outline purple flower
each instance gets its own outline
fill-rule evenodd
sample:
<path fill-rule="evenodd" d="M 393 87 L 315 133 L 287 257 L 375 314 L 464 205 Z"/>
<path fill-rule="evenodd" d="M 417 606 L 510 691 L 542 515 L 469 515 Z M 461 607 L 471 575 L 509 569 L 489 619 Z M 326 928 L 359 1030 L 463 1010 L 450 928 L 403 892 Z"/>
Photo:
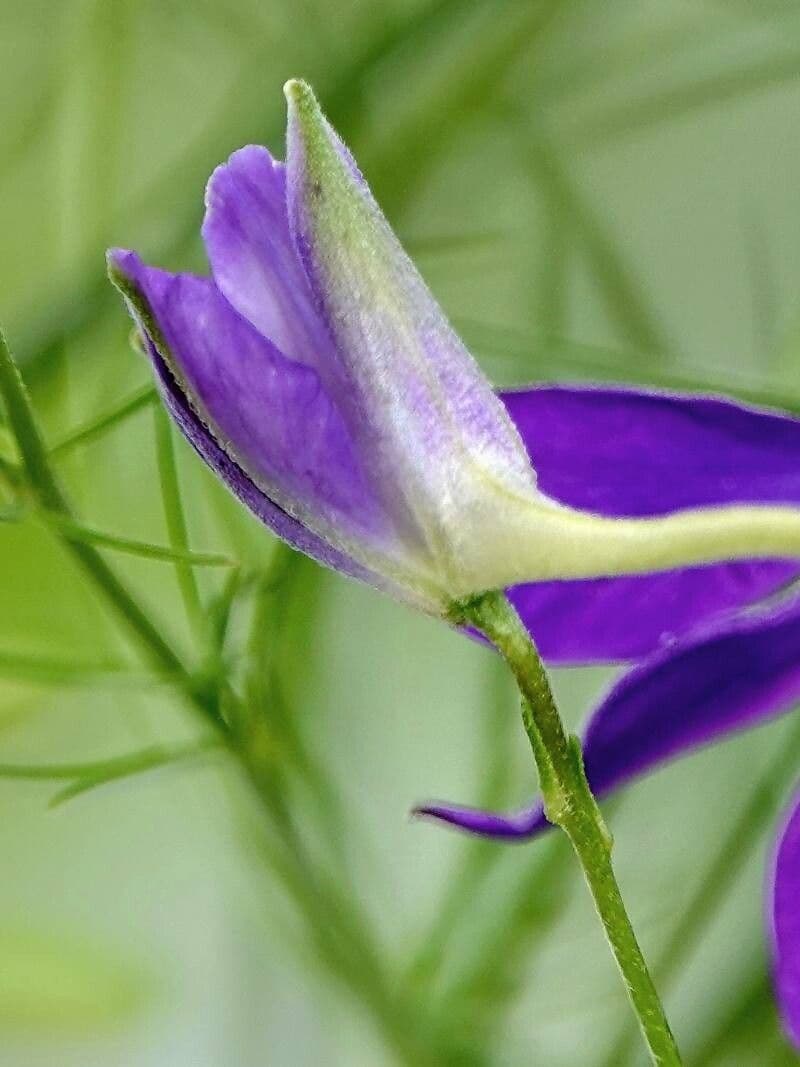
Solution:
<path fill-rule="evenodd" d="M 239 150 L 210 178 L 203 231 L 213 278 L 174 274 L 145 265 L 135 253 L 115 249 L 109 255 L 110 276 L 123 293 L 146 344 L 167 408 L 197 451 L 256 515 L 288 542 L 322 562 L 436 614 L 446 614 L 452 601 L 491 589 L 536 582 L 514 595 L 552 658 L 602 657 L 629 655 L 630 637 L 606 623 L 621 601 L 643 616 L 637 647 L 684 628 L 690 615 L 714 613 L 776 586 L 794 569 L 777 558 L 800 555 L 800 480 L 786 457 L 800 447 L 796 423 L 714 399 L 697 400 L 620 391 L 536 390 L 498 397 L 453 330 L 383 217 L 352 158 L 323 116 L 308 86 L 288 82 L 289 120 L 285 166 L 255 145 Z M 627 578 L 587 587 L 581 580 L 665 570 L 691 564 L 699 568 L 682 576 Z M 577 630 L 551 607 L 555 592 L 559 604 L 571 596 L 584 607 Z M 700 569 L 700 565 L 733 558 L 752 561 Z"/>
<path fill-rule="evenodd" d="M 246 146 L 215 172 L 208 185 L 203 233 L 214 280 L 164 272 L 144 265 L 135 253 L 115 250 L 109 254 L 111 277 L 124 293 L 147 344 L 166 403 L 182 430 L 207 462 L 266 524 L 291 544 L 336 569 L 369 582 L 427 610 L 441 612 L 453 596 L 474 588 L 483 539 L 466 536 L 469 525 L 486 523 L 504 500 L 518 501 L 521 508 L 556 510 L 539 496 L 526 450 L 505 408 L 451 328 L 381 214 L 347 150 L 324 119 L 310 90 L 300 82 L 289 83 L 288 164 L 274 161 L 264 147 Z"/>
<path fill-rule="evenodd" d="M 784 709 L 800 692 L 800 605 L 794 601 L 749 609 L 800 577 L 800 422 L 712 397 L 680 396 L 620 388 L 544 387 L 497 395 L 459 340 L 378 208 L 349 153 L 322 115 L 310 89 L 296 80 L 286 85 L 289 113 L 286 165 L 257 145 L 241 149 L 213 174 L 208 186 L 203 234 L 213 277 L 175 274 L 145 265 L 133 251 L 110 251 L 108 267 L 138 326 L 168 411 L 204 461 L 271 530 L 307 555 L 434 614 L 446 615 L 454 599 L 504 587 L 550 662 L 639 660 L 592 717 L 585 737 L 588 778 L 601 793 L 682 752 Z M 779 947 L 777 981 L 789 1018 L 798 1019 L 797 971 L 782 946 L 796 937 L 789 894 L 800 881 L 800 844 L 791 820 L 776 861 L 775 934 Z M 529 836 L 545 826 L 538 806 L 511 817 L 439 805 L 427 812 L 474 832 L 510 838 Z"/>

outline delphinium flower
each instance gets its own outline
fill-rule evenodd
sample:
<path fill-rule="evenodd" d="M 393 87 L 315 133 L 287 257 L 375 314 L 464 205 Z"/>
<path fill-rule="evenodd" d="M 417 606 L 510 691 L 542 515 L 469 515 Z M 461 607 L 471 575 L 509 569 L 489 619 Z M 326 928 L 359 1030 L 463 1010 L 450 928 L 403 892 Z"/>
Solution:
<path fill-rule="evenodd" d="M 582 736 L 585 771 L 595 797 L 603 796 L 667 762 L 738 731 L 750 728 L 796 708 L 800 698 L 800 591 L 789 564 L 786 588 L 740 610 L 722 610 L 713 618 L 659 643 L 641 632 L 641 620 L 635 616 L 626 643 L 623 614 L 620 625 L 612 630 L 612 640 L 630 655 L 650 645 L 649 651 L 619 678 L 588 719 Z M 775 990 L 786 1033 L 800 1051 L 800 789 L 788 805 L 767 880 L 767 935 Z M 518 842 L 538 836 L 549 826 L 540 801 L 517 813 L 503 814 L 442 803 L 426 805 L 417 811 L 474 834 Z M 568 649 L 571 659 L 590 661 L 605 650 L 601 633 L 590 628 L 582 631 L 582 647 L 573 639 Z M 782 773 L 798 772 L 799 751 L 793 764 L 791 751 L 781 754 Z M 560 615 L 557 590 L 547 600 L 556 617 Z M 574 602 L 568 592 L 563 610 Z M 606 594 L 599 589 L 599 604 Z"/>
<path fill-rule="evenodd" d="M 290 544 L 320 561 L 455 624 L 484 632 L 508 660 L 523 694 L 523 719 L 537 759 L 547 816 L 566 830 L 576 849 L 656 1063 L 677 1064 L 680 1059 L 622 905 L 610 863 L 610 841 L 585 779 L 578 743 L 565 734 L 528 628 L 551 659 L 617 657 L 644 651 L 665 631 L 679 636 L 689 626 L 773 591 L 800 571 L 800 424 L 725 401 L 612 390 L 542 388 L 498 396 L 459 340 L 378 208 L 354 160 L 323 116 L 308 86 L 296 81 L 286 85 L 289 113 L 286 165 L 255 145 L 236 152 L 209 180 L 203 233 L 213 277 L 175 274 L 145 265 L 134 252 L 111 251 L 109 271 L 134 316 L 167 409 L 202 458 L 264 523 Z"/>
<path fill-rule="evenodd" d="M 149 268 L 133 251 L 109 252 L 110 275 L 125 295 L 148 348 L 165 402 L 184 433 L 212 467 L 279 536 L 330 566 L 376 585 L 432 613 L 447 614 L 452 601 L 527 581 L 635 573 L 724 558 L 800 555 L 800 512 L 780 505 L 800 503 L 800 485 L 792 480 L 781 448 L 780 429 L 794 441 L 797 429 L 719 402 L 663 401 L 664 418 L 654 431 L 648 427 L 647 398 L 637 394 L 540 390 L 498 397 L 449 324 L 377 207 L 347 150 L 322 116 L 308 87 L 290 82 L 286 165 L 256 145 L 239 150 L 210 178 L 203 232 L 213 279 Z M 716 603 L 742 600 L 737 584 L 775 585 L 774 566 L 728 580 L 711 573 L 704 594 Z M 578 464 L 591 453 L 609 457 L 605 489 L 595 490 Z M 685 444 L 686 471 L 658 452 L 674 431 Z M 593 433 L 580 422 L 593 406 L 609 424 Z M 785 486 L 763 474 L 761 465 L 787 473 Z M 636 454 L 637 484 L 631 483 L 629 450 Z M 715 449 L 710 458 L 690 453 L 695 447 Z"/>

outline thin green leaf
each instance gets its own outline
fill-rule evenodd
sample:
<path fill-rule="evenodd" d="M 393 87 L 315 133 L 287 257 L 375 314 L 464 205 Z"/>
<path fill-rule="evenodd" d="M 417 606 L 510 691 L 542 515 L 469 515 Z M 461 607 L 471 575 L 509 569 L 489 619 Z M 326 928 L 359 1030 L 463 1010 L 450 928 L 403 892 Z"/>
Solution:
<path fill-rule="evenodd" d="M 209 609 L 209 625 L 213 650 L 218 656 L 222 655 L 226 640 L 232 612 L 237 598 L 247 583 L 240 568 L 235 568 L 228 574 L 221 590 L 217 596 L 212 599 Z"/>
<path fill-rule="evenodd" d="M 65 508 L 65 501 L 50 468 L 44 441 L 34 416 L 26 388 L 3 334 L 0 329 L 0 393 L 5 405 L 8 426 L 15 440 L 30 485 L 36 492 L 45 507 L 61 510 Z"/>
<path fill-rule="evenodd" d="M 167 416 L 160 407 L 154 410 L 154 420 L 157 460 L 162 502 L 176 575 L 186 614 L 196 634 L 203 640 L 206 633 L 205 618 L 195 575 L 190 562 L 192 554 L 189 548 L 188 532 L 179 483 L 171 425 Z"/>
<path fill-rule="evenodd" d="M 707 48 L 713 34 L 719 35 L 719 25 L 715 23 L 708 34 L 708 12 L 700 7 L 682 12 L 672 8 L 667 12 L 665 24 L 648 22 L 643 31 L 636 23 L 630 32 L 617 35 L 603 42 L 603 47 L 599 49 L 593 35 L 588 48 L 572 49 L 559 56 L 560 62 L 537 73 L 536 82 L 537 94 L 547 107 L 573 101 L 576 96 L 593 97 L 607 89 L 611 79 L 629 81 L 643 71 L 652 73 L 660 62 L 675 63 L 689 47 Z"/>
<path fill-rule="evenodd" d="M 143 558 L 172 563 L 178 562 L 192 566 L 237 567 L 239 562 L 229 557 L 218 553 L 207 553 L 186 551 L 131 539 L 107 533 L 84 525 L 67 516 L 50 511 L 36 511 L 35 516 L 43 520 L 46 524 L 54 527 L 70 541 L 76 540 L 80 542 Z"/>
<path fill-rule="evenodd" d="M 274 38 L 276 17 L 275 4 L 259 5 L 253 10 L 240 10 L 240 5 L 220 4 L 219 0 L 195 0 L 190 10 L 191 16 L 195 16 L 212 30 L 218 38 L 227 38 L 240 62 L 243 51 L 251 55 L 256 49 L 262 57 L 265 48 L 269 46 Z M 176 21 L 172 31 L 177 35 L 185 34 L 187 9 L 182 0 L 169 0 L 169 4 L 161 4 Z M 294 1 L 292 13 L 296 16 L 298 3 Z"/>
<path fill-rule="evenodd" d="M 55 779 L 69 777 L 76 779 L 51 797 L 48 807 L 56 807 L 95 788 L 167 765 L 185 761 L 221 748 L 221 742 L 216 736 L 180 745 L 168 746 L 153 746 L 128 755 L 97 763 L 84 765 L 78 774 L 67 775 L 59 773 L 50 776 Z M 64 769 L 56 765 L 45 769 L 60 771 Z M 0 778 L 4 768 L 0 764 Z M 44 779 L 46 774 L 36 775 Z"/>
<path fill-rule="evenodd" d="M 532 122 L 526 114 L 512 104 L 508 113 L 514 118 L 515 139 L 536 185 L 543 188 L 550 208 L 562 226 L 573 232 L 587 254 L 593 269 L 592 277 L 603 297 L 611 315 L 631 345 L 648 353 L 667 353 L 673 347 L 660 318 L 654 311 L 638 280 L 637 273 L 628 266 L 619 247 L 607 232 L 599 215 L 593 208 L 580 186 L 570 173 L 554 142 L 540 123 Z"/>
<path fill-rule="evenodd" d="M 150 746 L 133 752 L 103 760 L 47 764 L 22 764 L 0 763 L 0 778 L 32 780 L 66 780 L 95 778 L 109 780 L 114 777 L 124 776 L 203 753 L 214 747 L 220 747 L 220 742 L 215 736 L 172 746 Z"/>
<path fill-rule="evenodd" d="M 567 329 L 571 275 L 571 268 L 575 250 L 575 235 L 571 228 L 565 225 L 555 203 L 546 195 L 544 209 L 544 233 L 540 246 L 528 252 L 534 257 L 533 268 L 535 275 L 532 305 L 532 320 L 540 324 L 543 331 L 552 335 L 563 335 Z"/>
<path fill-rule="evenodd" d="M 7 455 L 0 455 L 0 481 L 4 482 L 7 489 L 14 491 L 20 488 L 23 482 L 23 474 L 21 469 L 16 461 L 8 456 L 9 449 L 3 448 Z M 5 446 L 7 441 L 3 440 L 5 427 L 0 426 L 0 446 Z"/>
<path fill-rule="evenodd" d="M 535 952 L 566 907 L 574 874 L 573 857 L 566 841 L 559 836 L 540 843 L 528 863 L 526 872 L 512 894 L 501 903 L 495 902 L 499 920 L 484 938 L 475 940 L 468 959 L 445 992 L 445 1012 L 451 1012 L 473 1030 L 485 1032 L 502 1026 L 506 1020 L 503 1009 L 510 1006 L 530 967 Z M 486 967 L 486 960 L 495 961 L 492 967 Z"/>
<path fill-rule="evenodd" d="M 130 668 L 126 664 L 112 661 L 80 662 L 73 658 L 67 660 L 34 654 L 0 651 L 0 678 L 11 681 L 50 685 L 126 685 L 133 688 L 148 685 L 178 684 L 182 680 L 180 675 L 151 673 Z"/>
<path fill-rule="evenodd" d="M 47 451 L 22 377 L 0 328 L 0 395 L 4 401 L 9 427 L 14 437 L 29 485 L 43 508 L 69 522 L 73 521 L 68 502 L 52 469 Z M 101 591 L 152 660 L 168 673 L 182 674 L 190 681 L 180 657 L 133 595 L 127 589 L 93 546 L 84 540 L 63 535 L 64 541 L 81 567 Z"/>
<path fill-rule="evenodd" d="M 752 209 L 748 214 L 743 214 L 743 241 L 745 250 L 747 277 L 752 303 L 754 343 L 755 349 L 765 360 L 773 365 L 780 360 L 780 352 L 776 350 L 776 339 L 779 332 L 779 288 L 765 220 Z"/>
<path fill-rule="evenodd" d="M 786 87 L 795 83 L 800 65 L 800 53 L 792 51 L 748 64 L 742 64 L 734 69 L 710 75 L 698 81 L 665 90 L 660 89 L 648 95 L 611 106 L 568 134 L 583 146 L 605 145 L 614 140 L 651 129 L 660 122 L 677 120 L 704 108 Z"/>
<path fill-rule="evenodd" d="M 170 764 L 194 758 L 222 746 L 218 737 L 206 737 L 201 739 L 170 746 L 154 745 L 111 759 L 71 763 L 34 764 L 0 763 L 0 779 L 38 781 L 70 781 L 69 785 L 59 791 L 50 801 L 50 806 L 56 806 L 75 796 L 97 786 Z"/>
<path fill-rule="evenodd" d="M 157 392 L 151 384 L 137 390 L 105 412 L 88 421 L 67 434 L 50 449 L 51 458 L 60 458 L 77 447 L 87 444 L 101 437 L 134 414 L 153 403 L 157 398 Z"/>
<path fill-rule="evenodd" d="M 176 202 L 175 190 L 202 186 L 210 169 L 232 146 L 250 141 L 269 144 L 281 136 L 284 119 L 283 107 L 279 103 L 265 121 L 265 105 L 262 93 L 264 62 L 261 51 L 239 71 L 212 120 L 191 139 L 178 162 L 165 173 L 159 173 L 133 204 L 127 204 L 121 224 L 130 225 L 130 219 L 150 215 L 153 204 Z M 361 86 L 386 57 L 410 39 L 425 39 L 442 17 L 461 19 L 465 0 L 435 0 L 409 19 L 399 19 L 386 25 L 384 32 L 367 39 L 342 70 L 334 75 L 324 87 L 327 113 L 337 128 L 346 135 L 353 116 L 358 110 Z M 22 361 L 29 373 L 44 376 L 53 369 L 54 357 L 63 344 L 79 341 L 116 297 L 106 278 L 98 273 L 88 281 L 82 280 L 59 301 L 49 301 L 42 318 L 37 321 L 19 346 Z M 153 249 L 155 260 L 166 262 L 183 257 L 194 248 L 201 219 L 197 208 L 189 205 L 161 249 Z M 242 107 L 250 101 L 251 111 Z"/>
<path fill-rule="evenodd" d="M 412 988 L 427 985 L 435 978 L 452 938 L 491 872 L 501 860 L 503 853 L 494 842 L 476 839 L 465 841 L 458 868 L 449 879 L 433 921 L 423 934 L 408 970 L 407 979 Z M 476 796 L 476 807 L 491 809 L 506 806 L 509 802 L 508 789 L 513 720 L 511 716 L 504 714 L 508 700 L 508 677 L 504 664 L 499 660 L 491 660 L 482 711 L 482 735 L 479 749 L 484 755 L 482 781 Z"/>
<path fill-rule="evenodd" d="M 424 91 L 408 92 L 409 106 L 402 120 L 388 129 L 380 145 L 370 151 L 369 144 L 360 155 L 360 161 L 380 195 L 381 205 L 391 219 L 398 217 L 461 129 L 464 116 L 473 119 L 483 111 L 505 81 L 515 61 L 545 40 L 548 30 L 561 14 L 562 5 L 555 0 L 542 0 L 538 3 L 520 4 L 506 2 L 478 5 L 456 5 L 454 17 L 462 27 L 467 18 L 476 14 L 473 30 L 451 59 L 446 48 L 441 50 L 446 60 L 437 63 L 435 80 L 427 78 Z M 414 160 L 413 171 L 406 166 L 409 158 Z M 417 151 L 420 144 L 427 145 L 424 154 Z"/>
<path fill-rule="evenodd" d="M 52 121 L 57 109 L 59 87 L 56 78 L 52 78 L 37 89 L 32 83 L 28 94 L 29 98 L 27 110 L 23 112 L 16 107 L 9 113 L 18 120 L 14 128 L 9 131 L 4 131 L 5 136 L 0 151 L 3 178 L 21 162 Z M 35 92 L 36 97 L 30 96 Z"/>
<path fill-rule="evenodd" d="M 432 234 L 407 237 L 403 238 L 403 245 L 413 258 L 442 255 L 501 247 L 509 240 L 510 235 L 498 230 L 472 234 L 466 233 Z"/>

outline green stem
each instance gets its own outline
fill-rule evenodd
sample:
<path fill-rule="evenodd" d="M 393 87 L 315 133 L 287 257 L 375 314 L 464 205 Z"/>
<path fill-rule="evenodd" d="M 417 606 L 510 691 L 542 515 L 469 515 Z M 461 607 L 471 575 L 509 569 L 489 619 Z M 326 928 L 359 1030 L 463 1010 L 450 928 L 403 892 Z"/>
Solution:
<path fill-rule="evenodd" d="M 29 485 L 41 507 L 71 519 L 71 510 L 51 468 L 47 450 L 35 419 L 25 386 L 0 329 L 0 393 L 5 403 L 9 425 L 15 437 Z M 188 673 L 178 654 L 164 638 L 132 595 L 128 592 L 102 557 L 93 546 L 62 532 L 63 543 L 91 579 L 102 589 L 111 605 L 115 608 L 150 660 L 167 673 L 183 675 L 189 680 Z"/>
<path fill-rule="evenodd" d="M 315 949 L 334 975 L 369 1009 L 399 1061 L 408 1067 L 440 1067 L 448 1061 L 426 1047 L 420 1020 L 408 998 L 395 991 L 383 963 L 383 953 L 363 915 L 344 887 L 311 857 L 296 829 L 287 802 L 287 784 L 283 766 L 262 707 L 248 708 L 234 700 L 235 712 L 231 716 L 232 730 L 229 743 L 277 834 L 280 851 L 279 874 L 286 883 L 307 924 Z"/>
<path fill-rule="evenodd" d="M 32 517 L 40 520 L 44 525 L 57 528 L 61 533 L 67 534 L 72 538 L 116 552 L 150 560 L 170 563 L 191 569 L 198 566 L 207 567 L 238 567 L 237 560 L 216 552 L 194 552 L 186 548 L 179 548 L 140 541 L 110 533 L 87 526 L 61 513 L 40 510 L 31 513 Z M 24 512 L 14 516 L 15 520 L 24 517 Z"/>
<path fill-rule="evenodd" d="M 171 547 L 178 553 L 186 556 L 189 552 L 189 542 L 188 529 L 180 490 L 171 425 L 165 412 L 159 407 L 155 407 L 154 414 L 157 459 L 164 513 Z M 207 640 L 206 620 L 194 571 L 186 558 L 175 557 L 175 572 L 186 614 L 195 636 L 203 642 Z"/>
<path fill-rule="evenodd" d="M 538 652 L 512 606 L 501 592 L 491 592 L 474 599 L 453 605 L 450 614 L 452 621 L 477 627 L 497 648 L 513 672 L 522 696 L 523 722 L 536 759 L 546 816 L 567 834 L 578 857 L 654 1064 L 664 1067 L 681 1067 L 680 1055 L 627 914 L 611 863 L 611 840 L 584 774 L 579 739 L 567 735 L 555 704 L 549 682 Z"/>
<path fill-rule="evenodd" d="M 493 926 L 482 939 L 472 938 L 476 942 L 470 956 L 446 987 L 443 998 L 444 1016 L 468 1020 L 473 1030 L 485 1034 L 501 1032 L 512 1001 L 508 991 L 520 989 L 534 962 L 537 950 L 553 930 L 569 903 L 569 877 L 572 871 L 571 858 L 564 839 L 558 837 L 540 845 L 514 894 L 497 908 L 501 918 L 498 926 Z M 486 960 L 498 961 L 495 967 L 487 968 Z"/>
<path fill-rule="evenodd" d="M 591 262 L 594 280 L 610 313 L 631 345 L 638 351 L 661 353 L 671 352 L 674 348 L 658 317 L 650 307 L 640 287 L 636 270 L 631 269 L 605 228 L 603 216 L 595 213 L 592 204 L 584 197 L 579 184 L 570 173 L 567 160 L 560 156 L 558 143 L 551 139 L 544 123 L 530 119 L 528 112 L 512 101 L 507 108 L 517 134 L 515 141 L 534 179 L 547 198 L 549 211 L 555 215 L 559 230 L 567 229 L 579 241 Z"/>
<path fill-rule="evenodd" d="M 59 458 L 80 446 L 88 444 L 103 436 L 107 431 L 143 408 L 152 404 L 158 397 L 156 390 L 152 384 L 148 384 L 122 400 L 106 411 L 66 434 L 50 450 L 50 458 Z"/>
<path fill-rule="evenodd" d="M 128 776 L 203 753 L 220 745 L 219 739 L 213 735 L 188 742 L 171 745 L 153 745 L 119 756 L 110 757 L 106 759 L 71 763 L 39 764 L 18 764 L 0 763 L 0 778 L 36 781 L 51 781 L 83 779 L 94 779 L 108 781 L 119 777 Z"/>
<path fill-rule="evenodd" d="M 380 954 L 368 930 L 328 879 L 320 876 L 293 829 L 270 750 L 269 738 L 229 729 L 220 715 L 220 692 L 218 687 L 201 691 L 179 657 L 96 550 L 89 544 L 72 540 L 63 529 L 59 535 L 137 639 L 148 658 L 169 674 L 176 673 L 194 707 L 212 720 L 250 780 L 282 844 L 279 852 L 271 853 L 275 870 L 283 879 L 301 911 L 325 961 L 362 1000 L 403 1063 L 413 1067 L 432 1067 L 446 1061 L 426 1055 L 417 1035 L 414 1017 L 402 1014 L 380 965 Z M 49 457 L 33 413 L 25 386 L 0 330 L 0 390 L 30 488 L 40 506 L 70 518 L 72 513 L 50 466 Z"/>
<path fill-rule="evenodd" d="M 407 982 L 414 987 L 423 988 L 430 996 L 430 988 L 459 923 L 464 917 L 488 877 L 500 860 L 501 852 L 488 840 L 472 839 L 467 842 L 458 867 L 448 881 L 443 898 L 436 910 L 434 921 L 425 931 L 408 967 Z M 499 807 L 507 801 L 506 790 L 508 775 L 510 732 L 502 719 L 498 722 L 500 710 L 505 711 L 507 675 L 500 660 L 492 660 L 484 707 L 484 721 L 480 751 L 486 754 L 483 764 L 483 783 L 478 795 L 478 806 L 482 808 Z"/>

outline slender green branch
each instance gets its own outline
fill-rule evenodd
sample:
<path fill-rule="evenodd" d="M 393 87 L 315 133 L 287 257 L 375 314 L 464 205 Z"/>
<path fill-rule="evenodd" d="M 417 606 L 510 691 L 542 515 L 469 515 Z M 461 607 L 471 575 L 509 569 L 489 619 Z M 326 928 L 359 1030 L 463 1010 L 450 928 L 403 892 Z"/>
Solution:
<path fill-rule="evenodd" d="M 8 680 L 49 685 L 86 685 L 109 684 L 113 686 L 141 687 L 150 684 L 181 684 L 183 676 L 159 671 L 151 673 L 141 670 L 133 669 L 127 664 L 111 660 L 91 662 L 77 660 L 73 658 L 68 660 L 42 655 L 0 650 L 0 677 Z"/>
<path fill-rule="evenodd" d="M 566 229 L 584 249 L 593 269 L 593 280 L 601 293 L 609 312 L 632 345 L 645 352 L 663 353 L 672 351 L 673 346 L 656 311 L 652 309 L 640 286 L 636 271 L 629 266 L 619 249 L 604 228 L 603 221 L 570 173 L 566 161 L 560 157 L 557 145 L 550 137 L 544 124 L 530 117 L 526 111 L 512 101 L 506 105 L 518 136 L 514 139 L 533 178 L 545 193 L 550 211 L 554 213 L 562 229 Z"/>
<path fill-rule="evenodd" d="M 229 715 L 232 727 L 230 746 L 270 821 L 278 841 L 278 851 L 271 854 L 273 868 L 285 883 L 307 924 L 314 948 L 334 975 L 366 1005 L 380 1025 L 382 1033 L 402 1063 L 412 1067 L 438 1067 L 445 1062 L 425 1046 L 415 1020 L 408 1016 L 409 1005 L 394 993 L 384 966 L 380 947 L 358 906 L 354 904 L 341 884 L 312 859 L 297 831 L 287 801 L 286 769 L 261 706 L 245 707 L 234 698 L 234 707 Z"/>
<path fill-rule="evenodd" d="M 448 882 L 432 923 L 425 929 L 408 966 L 407 981 L 414 986 L 428 988 L 434 978 L 457 927 L 491 873 L 500 861 L 502 854 L 489 840 L 469 839 L 465 843 L 458 866 Z M 483 761 L 483 780 L 479 789 L 477 804 L 483 808 L 498 807 L 507 802 L 509 750 L 512 737 L 505 717 L 500 716 L 506 705 L 508 676 L 501 661 L 496 658 L 491 661 L 483 707 L 480 751 L 486 755 Z"/>
<path fill-rule="evenodd" d="M 0 392 L 5 404 L 9 425 L 15 438 L 30 488 L 44 509 L 72 518 L 70 507 L 50 465 L 48 453 L 34 415 L 23 381 L 0 329 Z M 182 674 L 191 680 L 180 657 L 159 631 L 139 604 L 92 545 L 63 534 L 63 543 L 83 569 L 102 590 L 107 600 L 123 620 L 150 660 L 169 673 Z"/>
<path fill-rule="evenodd" d="M 213 567 L 236 567 L 239 563 L 234 559 L 219 553 L 205 552 L 195 552 L 184 548 L 164 546 L 111 534 L 77 522 L 69 516 L 56 512 L 40 510 L 33 513 L 47 525 L 54 527 L 65 537 L 121 553 L 162 562 L 172 563 L 191 572 L 194 566 Z"/>
<path fill-rule="evenodd" d="M 99 762 L 94 766 L 88 765 L 67 785 L 61 789 L 51 798 L 49 806 L 56 807 L 97 787 L 161 767 L 193 759 L 221 746 L 221 738 L 216 734 L 183 744 L 168 746 L 153 746 L 105 762 Z"/>
<path fill-rule="evenodd" d="M 446 987 L 443 1000 L 444 1012 L 449 1016 L 468 1020 L 471 1027 L 483 1033 L 501 1032 L 505 1022 L 505 1016 L 513 1003 L 512 991 L 519 988 L 533 965 L 536 949 L 552 931 L 568 905 L 570 898 L 570 877 L 573 871 L 572 858 L 565 839 L 559 837 L 539 844 L 536 857 L 532 859 L 513 898 L 498 908 L 500 919 L 475 945 L 469 958 Z M 486 960 L 496 961 L 496 966 L 486 967 Z"/>
<path fill-rule="evenodd" d="M 540 656 L 513 608 L 502 593 L 487 593 L 480 597 L 453 605 L 451 621 L 474 626 L 496 646 L 513 672 L 521 693 L 523 721 L 537 762 L 545 811 L 549 820 L 564 830 L 573 845 L 622 976 L 653 1063 L 662 1067 L 680 1067 L 680 1055 L 627 914 L 611 863 L 611 840 L 585 778 L 579 741 L 565 733 Z"/>
<path fill-rule="evenodd" d="M 50 458 L 58 459 L 80 446 L 87 444 L 101 437 L 111 429 L 139 411 L 153 403 L 158 398 L 155 386 L 145 385 L 109 409 L 66 434 L 50 450 Z"/>
<path fill-rule="evenodd" d="M 16 764 L 0 763 L 0 779 L 39 781 L 65 781 L 70 784 L 56 793 L 50 802 L 50 806 L 55 806 L 95 787 L 169 764 L 189 759 L 220 747 L 220 739 L 215 735 L 181 744 L 168 746 L 156 745 L 110 759 L 72 763 L 42 764 Z"/>
<path fill-rule="evenodd" d="M 190 556 L 188 530 L 179 483 L 171 425 L 165 412 L 159 408 L 154 408 L 154 421 L 157 459 L 164 513 L 175 564 L 175 571 L 186 614 L 196 635 L 205 640 L 206 626 L 202 604 L 194 571 L 188 560 Z"/>
<path fill-rule="evenodd" d="M 18 468 L 15 464 L 0 456 L 0 480 L 5 483 L 6 487 L 13 491 L 18 489 L 20 484 L 20 473 Z"/>
<path fill-rule="evenodd" d="M 194 706 L 212 720 L 255 789 L 270 823 L 280 838 L 277 850 L 270 850 L 271 868 L 281 877 L 304 918 L 323 959 L 370 1010 L 388 1041 L 408 1067 L 439 1067 L 447 1060 L 425 1053 L 410 1017 L 404 1019 L 380 963 L 380 955 L 368 929 L 360 923 L 348 901 L 315 868 L 290 824 L 269 738 L 257 733 L 236 735 L 222 716 L 220 706 L 225 696 L 233 706 L 232 719 L 237 720 L 236 701 L 215 680 L 201 689 L 180 658 L 92 545 L 71 539 L 62 531 L 63 542 L 135 637 L 148 658 L 168 674 L 176 675 Z M 0 389 L 28 482 L 39 506 L 72 519 L 68 503 L 55 477 L 20 374 L 0 332 Z"/>

